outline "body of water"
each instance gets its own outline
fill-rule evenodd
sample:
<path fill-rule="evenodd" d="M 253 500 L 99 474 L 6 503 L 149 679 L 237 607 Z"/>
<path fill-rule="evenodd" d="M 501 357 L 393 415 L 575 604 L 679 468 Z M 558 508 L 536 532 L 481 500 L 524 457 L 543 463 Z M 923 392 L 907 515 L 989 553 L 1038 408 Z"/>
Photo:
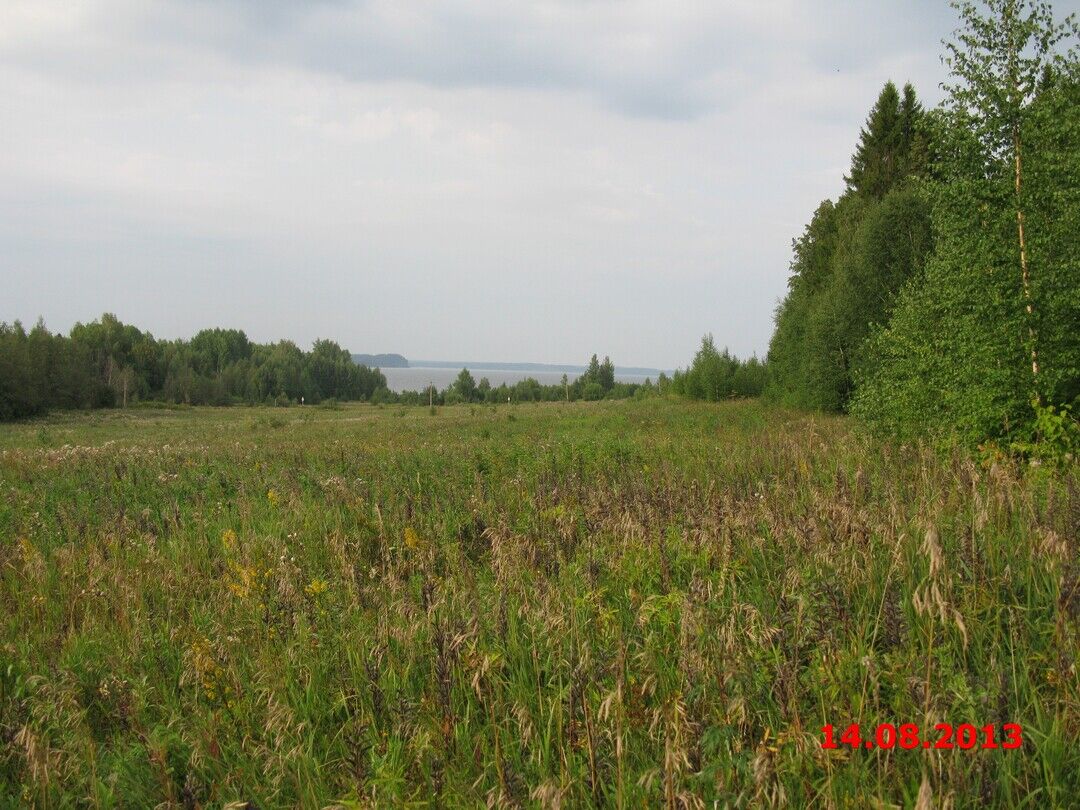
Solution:
<path fill-rule="evenodd" d="M 441 391 L 453 384 L 461 369 L 441 368 L 409 367 L 407 368 L 385 368 L 381 370 L 387 381 L 388 388 L 395 392 L 410 390 L 418 391 L 425 390 L 429 384 Z M 485 376 L 494 388 L 504 383 L 510 385 L 530 377 L 534 378 L 543 385 L 560 384 L 564 372 L 521 370 L 469 370 L 477 382 Z M 644 383 L 647 375 L 621 374 L 616 372 L 615 379 L 620 382 L 633 383 Z M 572 382 L 580 374 L 573 372 L 567 372 L 568 379 Z M 655 376 L 651 380 L 657 382 Z"/>

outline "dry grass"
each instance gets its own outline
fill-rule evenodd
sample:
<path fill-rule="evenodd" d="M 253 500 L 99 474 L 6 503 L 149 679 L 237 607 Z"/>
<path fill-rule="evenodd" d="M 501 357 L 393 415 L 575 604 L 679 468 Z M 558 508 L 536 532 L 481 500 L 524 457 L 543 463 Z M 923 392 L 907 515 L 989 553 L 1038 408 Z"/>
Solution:
<path fill-rule="evenodd" d="M 0 794 L 13 806 L 207 807 L 252 801 L 259 807 L 387 806 L 704 807 L 1067 806 L 1080 792 L 1080 686 L 1075 663 L 1080 623 L 1080 496 L 1076 476 L 1033 478 L 1022 470 L 867 443 L 841 419 L 813 418 L 747 404 L 649 402 L 427 409 L 192 410 L 63 417 L 0 429 Z M 827 751 L 820 748 L 822 724 L 932 723 L 1023 724 L 1022 751 Z"/>

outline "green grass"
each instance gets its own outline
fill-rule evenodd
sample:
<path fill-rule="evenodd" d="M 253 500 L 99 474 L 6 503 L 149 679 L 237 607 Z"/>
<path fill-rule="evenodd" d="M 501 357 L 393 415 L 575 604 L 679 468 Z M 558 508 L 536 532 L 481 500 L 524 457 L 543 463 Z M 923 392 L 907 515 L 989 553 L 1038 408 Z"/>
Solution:
<path fill-rule="evenodd" d="M 1075 473 L 1056 477 L 869 442 L 841 418 L 812 417 L 747 403 L 715 405 L 658 399 L 647 401 L 440 408 L 176 409 L 68 415 L 0 428 L 0 800 L 12 807 L 216 807 L 249 800 L 259 807 L 609 806 L 613 807 L 914 806 L 921 788 L 939 806 L 1065 807 L 1080 794 L 1080 684 L 1075 666 L 1080 624 L 1080 490 Z M 868 732 L 878 723 L 1022 724 L 1021 750 L 822 750 L 820 726 L 853 722 Z"/>

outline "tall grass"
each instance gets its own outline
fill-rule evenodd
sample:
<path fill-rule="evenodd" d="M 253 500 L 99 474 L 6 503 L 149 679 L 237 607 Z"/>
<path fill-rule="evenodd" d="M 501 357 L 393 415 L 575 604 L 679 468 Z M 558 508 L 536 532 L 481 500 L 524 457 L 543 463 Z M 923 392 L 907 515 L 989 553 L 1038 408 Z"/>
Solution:
<path fill-rule="evenodd" d="M 715 405 L 651 399 L 639 402 L 394 410 L 352 405 L 337 411 L 194 410 L 62 417 L 0 429 L 0 795 L 9 806 L 208 807 L 248 801 L 259 807 L 388 806 L 703 807 L 933 805 L 1065 807 L 1080 794 L 1080 687 L 1075 662 L 1080 624 L 1080 487 L 1075 472 L 1057 477 L 864 441 L 843 419 L 809 417 L 745 403 Z M 822 750 L 821 725 L 1021 723 L 1025 740 L 1020 750 Z"/>

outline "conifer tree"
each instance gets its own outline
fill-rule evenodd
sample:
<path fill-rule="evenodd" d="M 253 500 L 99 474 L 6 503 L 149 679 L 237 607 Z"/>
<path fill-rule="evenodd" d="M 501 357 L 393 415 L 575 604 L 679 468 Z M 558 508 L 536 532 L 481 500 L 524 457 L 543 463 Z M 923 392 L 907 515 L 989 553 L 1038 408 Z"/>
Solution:
<path fill-rule="evenodd" d="M 953 435 L 972 445 L 989 438 L 1027 439 L 1041 404 L 1066 405 L 1080 390 L 1080 292 L 1077 288 L 1077 232 L 1080 228 L 1080 70 L 1074 50 L 1057 48 L 1065 37 L 1077 38 L 1072 20 L 1056 24 L 1047 5 L 1019 0 L 987 0 L 985 15 L 971 2 L 957 4 L 963 25 L 947 48 L 954 81 L 937 126 L 936 147 L 941 150 L 932 186 L 935 250 L 919 283 L 906 287 L 887 327 L 876 333 L 868 345 L 853 409 L 884 433 L 907 438 L 933 433 Z"/>
<path fill-rule="evenodd" d="M 910 84 L 905 84 L 902 97 L 892 82 L 887 82 L 881 92 L 860 134 L 860 141 L 853 156 L 850 173 L 845 179 L 851 191 L 880 199 L 908 175 L 922 173 L 925 167 L 926 155 L 925 137 L 920 128 L 924 112 Z"/>
<path fill-rule="evenodd" d="M 932 243 L 927 201 L 918 184 L 909 178 L 925 176 L 930 152 L 925 115 L 912 87 L 906 84 L 901 94 L 891 81 L 884 86 L 868 116 L 852 159 L 847 191 L 835 204 L 828 200 L 820 206 L 803 236 L 794 243 L 794 257 L 788 295 L 777 311 L 776 329 L 768 354 L 769 395 L 789 405 L 835 411 L 845 410 L 853 390 L 855 370 L 864 342 L 872 326 L 887 320 L 896 293 L 911 276 L 919 273 Z"/>

